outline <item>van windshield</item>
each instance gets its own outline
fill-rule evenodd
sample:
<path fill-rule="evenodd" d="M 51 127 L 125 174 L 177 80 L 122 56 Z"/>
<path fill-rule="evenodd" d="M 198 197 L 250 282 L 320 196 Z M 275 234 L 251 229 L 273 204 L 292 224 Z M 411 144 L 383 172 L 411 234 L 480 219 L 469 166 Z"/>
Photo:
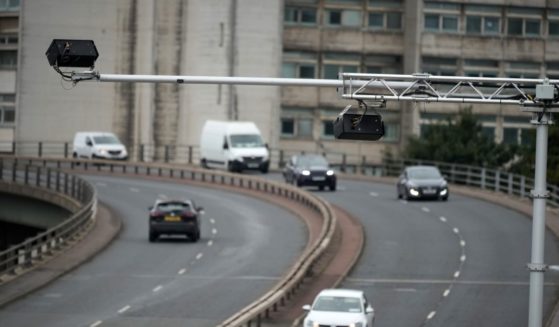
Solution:
<path fill-rule="evenodd" d="M 119 140 L 115 137 L 110 135 L 105 135 L 103 136 L 95 136 L 93 137 L 95 145 L 96 144 L 120 144 Z"/>
<path fill-rule="evenodd" d="M 248 134 L 244 135 L 230 135 L 231 147 L 236 148 L 246 148 L 263 147 L 264 145 L 260 136 L 261 135 L 255 134 Z"/>

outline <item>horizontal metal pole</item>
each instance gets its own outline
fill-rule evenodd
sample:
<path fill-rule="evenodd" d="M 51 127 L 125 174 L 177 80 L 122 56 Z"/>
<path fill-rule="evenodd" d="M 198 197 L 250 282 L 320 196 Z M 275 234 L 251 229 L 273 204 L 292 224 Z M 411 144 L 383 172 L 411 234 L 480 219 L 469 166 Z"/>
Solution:
<path fill-rule="evenodd" d="M 381 95 L 353 94 L 342 94 L 342 98 L 346 99 L 373 100 L 392 100 L 405 101 L 428 102 L 462 103 L 499 104 L 514 104 L 518 105 L 525 104 L 536 104 L 532 101 L 511 100 L 503 99 L 492 99 L 470 98 L 458 97 L 448 98 L 428 96 L 424 97 L 420 96 L 399 96 Z"/>
<path fill-rule="evenodd" d="M 409 81 L 426 80 L 434 82 L 472 82 L 497 83 L 495 84 L 503 83 L 526 84 L 541 84 L 545 82 L 545 78 L 538 79 L 518 78 L 483 77 L 453 76 L 445 76 L 425 74 L 410 74 L 406 75 L 402 74 L 380 74 L 358 73 L 341 73 L 342 77 L 347 79 L 349 78 L 370 79 L 368 80 L 375 79 Z M 559 80 L 555 79 L 550 79 L 547 81 L 551 84 L 559 84 Z"/>

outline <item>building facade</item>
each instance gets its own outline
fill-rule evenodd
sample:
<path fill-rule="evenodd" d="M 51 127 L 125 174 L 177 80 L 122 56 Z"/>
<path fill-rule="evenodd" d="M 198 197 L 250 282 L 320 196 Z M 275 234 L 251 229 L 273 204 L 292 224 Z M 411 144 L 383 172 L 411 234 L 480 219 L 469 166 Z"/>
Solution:
<path fill-rule="evenodd" d="M 397 154 L 405 147 L 408 138 L 435 124 L 451 119 L 463 106 L 452 104 L 389 103 L 381 111 L 386 127 L 386 136 L 378 142 L 343 141 L 334 139 L 332 121 L 349 102 L 340 99 L 334 88 L 257 86 L 108 83 L 84 82 L 74 85 L 62 81 L 47 63 L 44 53 L 53 38 L 95 40 L 100 56 L 95 68 L 102 73 L 231 76 L 316 78 L 337 79 L 340 72 L 390 73 L 412 74 L 418 72 L 445 75 L 559 78 L 559 0 L 295 0 L 273 1 L 251 0 L 193 0 L 185 1 L 117 0 L 80 1 L 0 0 L 0 141 L 33 142 L 69 142 L 77 130 L 113 130 L 130 147 L 142 143 L 160 146 L 197 145 L 203 122 L 208 119 L 250 120 L 256 122 L 271 147 L 284 150 L 347 154 L 355 160 L 380 161 L 387 151 Z M 477 105 L 472 107 L 487 134 L 497 142 L 523 143 L 530 118 L 515 106 Z"/>

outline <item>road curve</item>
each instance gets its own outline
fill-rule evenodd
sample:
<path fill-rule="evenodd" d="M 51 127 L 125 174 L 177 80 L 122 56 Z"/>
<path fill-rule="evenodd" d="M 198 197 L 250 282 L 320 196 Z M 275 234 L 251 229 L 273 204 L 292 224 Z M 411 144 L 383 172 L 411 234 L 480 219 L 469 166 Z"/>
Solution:
<path fill-rule="evenodd" d="M 342 180 L 338 192 L 319 192 L 310 188 L 313 193 L 346 210 L 360 220 L 364 227 L 366 238 L 366 245 L 360 260 L 341 287 L 364 289 L 376 309 L 376 327 L 389 326 L 526 326 L 528 319 L 529 274 L 525 267 L 530 260 L 531 238 L 531 220 L 519 213 L 488 202 L 452 194 L 448 202 L 426 201 L 402 201 L 397 199 L 395 185 L 356 181 Z M 559 276 L 548 272 L 545 277 L 544 317 L 550 317 L 554 305 L 559 299 Z M 548 230 L 545 245 L 546 263 L 559 263 L 558 238 Z"/>
<path fill-rule="evenodd" d="M 42 289 L 0 310 L 0 326 L 83 326 L 214 326 L 264 293 L 279 280 L 280 276 L 297 258 L 308 242 L 305 224 L 287 210 L 268 203 L 235 193 L 178 184 L 99 176 L 87 176 L 97 188 L 100 200 L 123 219 L 124 229 L 113 244 L 93 260 Z M 198 244 L 176 238 L 150 244 L 147 239 L 147 208 L 157 198 L 189 197 L 205 208 L 206 213 L 203 218 L 202 237 Z"/>

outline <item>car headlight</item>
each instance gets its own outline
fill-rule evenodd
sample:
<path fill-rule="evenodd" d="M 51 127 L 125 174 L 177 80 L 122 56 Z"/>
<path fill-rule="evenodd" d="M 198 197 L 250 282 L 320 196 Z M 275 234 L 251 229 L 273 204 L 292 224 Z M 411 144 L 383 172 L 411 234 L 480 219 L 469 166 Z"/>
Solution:
<path fill-rule="evenodd" d="M 308 170 L 302 170 L 301 174 L 304 176 L 308 176 L 312 173 Z"/>
<path fill-rule="evenodd" d="M 332 170 L 328 170 L 326 173 L 327 176 L 333 176 L 334 175 L 334 171 Z"/>
<path fill-rule="evenodd" d="M 417 196 L 419 195 L 419 191 L 417 189 L 413 188 L 412 187 L 409 191 L 412 196 Z"/>
<path fill-rule="evenodd" d="M 443 180 L 440 185 L 440 187 L 447 187 L 447 181 L 445 181 Z"/>
<path fill-rule="evenodd" d="M 102 155 L 105 155 L 109 152 L 105 149 L 100 149 L 99 148 L 98 153 Z"/>
<path fill-rule="evenodd" d="M 309 319 L 309 320 L 306 321 L 305 326 L 306 327 L 314 327 L 315 325 L 313 321 Z"/>

